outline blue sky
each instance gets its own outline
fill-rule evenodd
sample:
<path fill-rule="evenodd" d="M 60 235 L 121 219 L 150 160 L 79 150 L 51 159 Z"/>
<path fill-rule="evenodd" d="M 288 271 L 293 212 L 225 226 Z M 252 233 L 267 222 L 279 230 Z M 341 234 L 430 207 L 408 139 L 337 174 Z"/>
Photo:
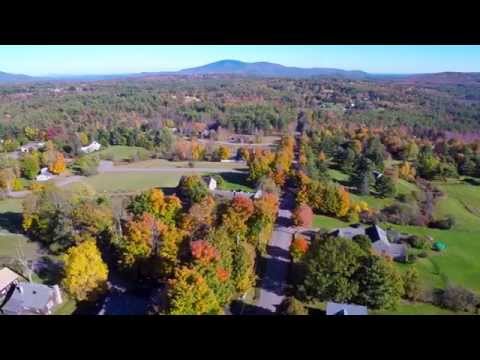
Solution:
<path fill-rule="evenodd" d="M 33 45 L 25 46 L 10 46 L 0 45 L 0 71 L 33 75 L 66 74 L 108 74 L 176 70 L 203 65 L 212 62 L 225 59 L 234 59 L 248 62 L 261 61 L 268 61 L 290 66 L 307 67 L 330 67 L 351 70 L 361 70 L 374 73 L 423 73 L 449 71 L 480 72 L 480 46 L 367 46 L 360 45 L 348 46 L 245 46 L 206 46 L 202 45 L 184 46 L 104 46 L 100 45 L 44 46 Z"/>

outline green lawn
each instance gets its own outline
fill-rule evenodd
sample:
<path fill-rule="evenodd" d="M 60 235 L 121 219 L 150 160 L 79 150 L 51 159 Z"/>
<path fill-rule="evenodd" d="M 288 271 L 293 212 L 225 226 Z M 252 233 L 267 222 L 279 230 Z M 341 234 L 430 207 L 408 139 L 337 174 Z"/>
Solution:
<path fill-rule="evenodd" d="M 88 154 L 86 156 L 112 157 L 113 161 L 123 161 L 130 158 L 133 155 L 140 153 L 147 156 L 151 153 L 146 149 L 139 147 L 135 147 L 123 146 L 117 145 L 119 146 L 110 146 L 99 151 Z"/>
<path fill-rule="evenodd" d="M 37 256 L 38 246 L 36 243 L 29 241 L 29 239 L 20 233 L 22 204 L 22 199 L 7 199 L 0 201 L 0 259 L 4 262 L 8 262 L 17 255 L 17 247 L 20 247 L 27 258 L 33 258 Z"/>
<path fill-rule="evenodd" d="M 357 202 L 362 201 L 366 202 L 369 206 L 371 208 L 379 210 L 394 203 L 395 200 L 392 198 L 380 198 L 373 195 L 359 195 L 351 193 L 350 196 L 352 201 Z M 397 183 L 397 194 L 409 194 L 414 191 L 418 190 L 417 186 L 402 179 L 399 179 Z M 340 184 L 347 184 L 350 176 L 336 169 L 329 169 L 328 173 L 332 180 Z"/>
<path fill-rule="evenodd" d="M 116 173 L 104 173 L 93 176 L 86 179 L 85 182 L 93 187 L 98 192 L 123 192 L 143 190 L 153 187 L 176 187 L 182 175 L 182 172 L 176 173 Z"/>
<path fill-rule="evenodd" d="M 63 299 L 64 302 L 53 312 L 53 315 L 71 315 L 76 309 L 77 304 L 75 300 L 69 298 L 66 294 L 62 293 Z"/>
<path fill-rule="evenodd" d="M 252 192 L 255 190 L 248 184 L 247 180 L 248 174 L 246 173 L 235 173 L 222 173 L 217 175 L 221 176 L 224 182 L 219 188 L 223 190 L 239 190 L 247 192 Z"/>
<path fill-rule="evenodd" d="M 151 159 L 149 160 L 141 161 L 125 165 L 125 167 L 130 168 L 186 168 L 190 167 L 188 161 L 170 161 L 163 159 Z M 236 169 L 240 170 L 247 169 L 246 163 L 230 163 L 218 162 L 198 161 L 193 162 L 195 168 L 209 168 L 232 169 Z"/>
<path fill-rule="evenodd" d="M 461 312 L 456 312 L 438 307 L 431 304 L 425 303 L 411 303 L 406 301 L 402 301 L 395 310 L 369 310 L 369 315 L 461 315 L 466 314 Z"/>

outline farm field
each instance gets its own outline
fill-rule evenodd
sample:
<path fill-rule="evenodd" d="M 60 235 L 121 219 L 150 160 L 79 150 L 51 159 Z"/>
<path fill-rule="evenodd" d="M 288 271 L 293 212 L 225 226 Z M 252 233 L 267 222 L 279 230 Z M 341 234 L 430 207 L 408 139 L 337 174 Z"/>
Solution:
<path fill-rule="evenodd" d="M 140 147 L 128 146 L 114 145 L 86 155 L 84 155 L 89 157 L 94 156 L 98 156 L 101 158 L 107 158 L 113 161 L 124 161 L 137 154 L 140 154 L 144 156 L 147 156 L 151 153 L 145 149 Z"/>
<path fill-rule="evenodd" d="M 113 173 L 103 173 L 87 178 L 84 182 L 89 185 L 90 185 L 98 192 L 123 192 L 144 190 L 153 187 L 176 187 L 182 175 L 181 173 L 140 173 L 117 172 Z"/>
<path fill-rule="evenodd" d="M 170 161 L 163 159 L 152 159 L 150 160 L 141 161 L 129 164 L 122 166 L 125 168 L 189 168 L 189 161 Z M 201 161 L 193 161 L 194 167 L 192 168 L 206 168 L 227 169 L 246 170 L 247 168 L 244 162 L 238 163 L 215 162 Z"/>

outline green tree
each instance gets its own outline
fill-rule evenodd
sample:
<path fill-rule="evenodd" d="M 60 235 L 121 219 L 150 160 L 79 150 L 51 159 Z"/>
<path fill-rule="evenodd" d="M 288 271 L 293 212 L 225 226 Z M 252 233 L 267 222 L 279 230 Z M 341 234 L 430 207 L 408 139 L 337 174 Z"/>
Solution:
<path fill-rule="evenodd" d="M 33 152 L 25 154 L 22 160 L 21 165 L 21 171 L 24 177 L 31 180 L 35 179 L 38 174 L 40 170 L 40 160 L 38 154 L 39 153 Z"/>
<path fill-rule="evenodd" d="M 284 315 L 308 315 L 308 311 L 302 303 L 294 297 L 286 297 L 282 302 L 280 305 L 278 310 L 279 314 Z"/>
<path fill-rule="evenodd" d="M 411 301 L 415 301 L 419 298 L 421 290 L 419 274 L 416 268 L 412 267 L 407 269 L 407 271 L 403 274 L 404 296 Z"/>
<path fill-rule="evenodd" d="M 370 187 L 373 185 L 374 181 L 373 173 L 374 169 L 374 165 L 371 160 L 363 156 L 362 156 L 357 159 L 355 167 L 353 172 L 350 178 L 350 183 L 357 188 L 358 192 L 363 195 L 368 195 L 370 191 Z"/>
<path fill-rule="evenodd" d="M 181 200 L 186 204 L 188 208 L 195 203 L 199 203 L 207 196 L 209 192 L 207 187 L 205 183 L 200 176 L 196 175 L 190 176 L 183 176 L 180 180 L 179 184 L 177 188 L 177 193 Z"/>
<path fill-rule="evenodd" d="M 357 303 L 362 304 L 370 308 L 376 309 L 389 308 L 394 308 L 397 304 L 403 294 L 403 286 L 402 277 L 391 260 L 372 254 L 364 259 L 362 266 L 356 275 L 358 281 L 359 289 L 358 293 L 354 298 Z"/>
<path fill-rule="evenodd" d="M 358 244 L 348 239 L 327 236 L 326 238 L 318 237 L 313 243 L 306 255 L 304 260 L 305 270 L 305 275 L 301 290 L 308 298 L 321 301 L 330 300 L 340 302 L 348 302 L 358 294 L 359 286 L 354 276 L 361 266 L 365 253 Z"/>
<path fill-rule="evenodd" d="M 391 177 L 383 175 L 381 175 L 375 182 L 374 188 L 378 196 L 382 198 L 394 197 L 396 193 L 396 186 L 394 181 Z"/>

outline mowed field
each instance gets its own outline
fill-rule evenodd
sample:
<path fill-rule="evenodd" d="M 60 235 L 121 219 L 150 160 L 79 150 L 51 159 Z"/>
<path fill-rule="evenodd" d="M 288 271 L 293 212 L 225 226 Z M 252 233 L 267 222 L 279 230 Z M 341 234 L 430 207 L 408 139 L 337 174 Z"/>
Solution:
<path fill-rule="evenodd" d="M 98 156 L 102 158 L 111 158 L 111 160 L 117 162 L 126 160 L 137 154 L 140 154 L 147 157 L 150 153 L 149 151 L 143 148 L 139 147 L 135 147 L 116 145 L 118 146 L 110 146 L 101 150 L 85 155 L 89 157 L 94 156 Z"/>
<path fill-rule="evenodd" d="M 434 182 L 445 194 L 436 207 L 435 215 L 438 219 L 450 214 L 456 218 L 456 224 L 451 230 L 443 230 L 412 226 L 402 226 L 390 224 L 383 224 L 383 228 L 392 228 L 404 233 L 431 236 L 435 241 L 439 240 L 446 243 L 448 248 L 442 252 L 429 251 L 429 256 L 425 258 L 418 258 L 414 265 L 398 264 L 399 270 L 404 271 L 411 266 L 415 266 L 419 271 L 423 288 L 443 288 L 450 283 L 456 284 L 472 289 L 480 294 L 480 185 L 475 185 L 475 181 L 467 181 L 463 179 L 451 179 L 446 182 Z M 403 302 L 395 311 L 379 311 L 378 314 L 444 314 L 453 313 L 429 304 Z M 348 226 L 347 222 L 324 216 L 316 215 L 314 219 L 314 227 L 332 229 L 337 227 Z M 363 200 L 376 210 L 393 203 L 393 199 L 379 199 L 371 195 L 367 196 L 358 196 L 352 194 L 351 199 L 355 201 Z M 416 185 L 400 180 L 397 187 L 399 193 L 408 193 L 416 189 Z M 347 175 L 335 170 L 330 170 L 330 174 L 335 181 L 343 183 L 348 179 Z"/>
<path fill-rule="evenodd" d="M 22 201 L 21 199 L 6 199 L 0 201 L 0 263 L 7 263 L 17 256 L 17 249 L 21 249 L 21 250 L 27 258 L 35 258 L 38 254 L 39 245 L 31 241 L 21 233 L 21 223 Z"/>

